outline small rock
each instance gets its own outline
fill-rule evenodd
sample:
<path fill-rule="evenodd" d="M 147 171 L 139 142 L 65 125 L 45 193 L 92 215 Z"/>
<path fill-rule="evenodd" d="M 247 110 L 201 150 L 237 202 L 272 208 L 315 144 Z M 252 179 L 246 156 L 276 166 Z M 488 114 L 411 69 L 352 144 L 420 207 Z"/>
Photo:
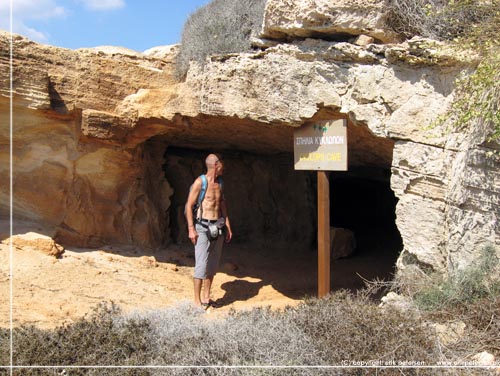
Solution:
<path fill-rule="evenodd" d="M 363 35 L 360 35 L 355 39 L 354 44 L 358 45 L 359 46 L 366 46 L 373 43 L 374 42 L 374 38 L 366 35 L 361 34 Z"/>
<path fill-rule="evenodd" d="M 12 237 L 12 242 L 14 247 L 26 250 L 41 252 L 49 256 L 60 257 L 64 252 L 64 247 L 58 244 L 51 238 L 47 236 L 33 232 L 27 232 L 29 233 L 16 235 Z"/>
<path fill-rule="evenodd" d="M 409 299 L 402 296 L 393 292 L 389 292 L 388 294 L 381 298 L 381 302 L 379 306 L 382 308 L 392 307 L 402 312 L 408 312 L 413 309 L 413 304 Z"/>
<path fill-rule="evenodd" d="M 495 365 L 495 356 L 487 351 L 483 351 L 483 352 L 476 354 L 473 358 L 478 364 L 476 365 L 485 366 L 490 366 Z"/>
<path fill-rule="evenodd" d="M 446 346 L 457 342 L 464 336 L 465 332 L 466 324 L 460 320 L 455 322 L 449 322 L 444 324 L 440 324 L 436 323 L 433 326 L 436 331 L 438 338 L 442 344 Z"/>
<path fill-rule="evenodd" d="M 157 261 L 154 256 L 144 256 L 140 258 L 140 259 L 142 263 L 149 267 L 158 267 L 158 265 Z"/>

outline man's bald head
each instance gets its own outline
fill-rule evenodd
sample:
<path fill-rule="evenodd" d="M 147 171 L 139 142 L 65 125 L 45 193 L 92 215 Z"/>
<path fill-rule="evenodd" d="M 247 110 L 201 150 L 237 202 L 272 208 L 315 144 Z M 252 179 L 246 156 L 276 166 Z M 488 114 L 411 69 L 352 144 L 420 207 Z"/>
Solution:
<path fill-rule="evenodd" d="M 209 168 L 213 168 L 216 164 L 216 163 L 220 161 L 220 158 L 215 154 L 209 154 L 206 159 L 205 161 L 207 169 Z"/>

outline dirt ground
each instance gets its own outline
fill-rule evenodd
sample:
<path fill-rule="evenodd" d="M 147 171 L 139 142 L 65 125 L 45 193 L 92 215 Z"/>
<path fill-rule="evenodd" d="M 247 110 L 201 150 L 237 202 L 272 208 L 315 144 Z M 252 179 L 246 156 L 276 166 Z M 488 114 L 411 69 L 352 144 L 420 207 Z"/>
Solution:
<path fill-rule="evenodd" d="M 10 325 L 11 295 L 14 327 L 21 324 L 32 324 L 44 328 L 50 328 L 83 316 L 102 301 L 113 301 L 125 311 L 159 309 L 192 300 L 193 290 L 192 276 L 194 264 L 193 252 L 190 246 L 172 245 L 164 249 L 149 251 L 129 246 L 123 247 L 109 246 L 98 249 L 68 248 L 58 259 L 33 250 L 13 247 L 12 256 L 8 244 L 0 244 L 0 326 L 6 327 Z M 207 312 L 212 315 L 222 315 L 231 309 L 242 310 L 260 306 L 269 306 L 274 309 L 297 304 L 307 296 L 315 296 L 317 288 L 317 256 L 314 250 L 299 252 L 245 244 L 227 244 L 224 249 L 220 272 L 216 276 L 212 292 L 212 299 L 218 302 L 220 307 Z M 356 254 L 348 258 L 333 261 L 331 266 L 332 289 L 346 288 L 355 289 L 364 285 L 360 276 L 369 279 L 391 275 L 392 265 L 375 252 Z M 12 265 L 12 289 L 8 276 Z"/>

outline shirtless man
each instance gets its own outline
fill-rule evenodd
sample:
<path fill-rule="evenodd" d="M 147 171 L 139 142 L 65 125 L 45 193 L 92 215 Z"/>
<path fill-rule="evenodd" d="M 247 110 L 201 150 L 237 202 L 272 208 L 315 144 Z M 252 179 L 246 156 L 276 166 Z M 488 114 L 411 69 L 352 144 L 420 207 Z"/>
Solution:
<path fill-rule="evenodd" d="M 196 306 L 206 309 L 211 305 L 210 296 L 210 292 L 213 280 L 218 268 L 224 239 L 224 235 L 220 235 L 216 240 L 211 240 L 208 231 L 208 225 L 215 222 L 222 217 L 225 221 L 225 239 L 228 243 L 232 237 L 232 232 L 227 210 L 226 202 L 222 192 L 222 188 L 217 178 L 222 175 L 223 167 L 222 162 L 216 154 L 209 154 L 205 161 L 207 170 L 206 176 L 207 178 L 207 189 L 203 200 L 197 214 L 198 220 L 193 217 L 193 207 L 197 202 L 202 186 L 202 181 L 200 177 L 196 179 L 189 194 L 186 205 L 185 210 L 188 227 L 189 238 L 195 247 L 194 294 L 194 302 Z"/>

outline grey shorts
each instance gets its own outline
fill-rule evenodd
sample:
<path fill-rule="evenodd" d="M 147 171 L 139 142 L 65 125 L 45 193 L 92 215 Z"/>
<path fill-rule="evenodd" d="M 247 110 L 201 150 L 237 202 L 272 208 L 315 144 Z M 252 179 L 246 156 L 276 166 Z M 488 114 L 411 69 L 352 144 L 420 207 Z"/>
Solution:
<path fill-rule="evenodd" d="M 224 233 L 215 240 L 210 240 L 209 238 L 208 229 L 198 223 L 194 226 L 199 236 L 195 246 L 195 261 L 194 278 L 199 279 L 205 279 L 213 277 L 216 273 L 218 269 L 221 256 L 224 239 Z"/>

